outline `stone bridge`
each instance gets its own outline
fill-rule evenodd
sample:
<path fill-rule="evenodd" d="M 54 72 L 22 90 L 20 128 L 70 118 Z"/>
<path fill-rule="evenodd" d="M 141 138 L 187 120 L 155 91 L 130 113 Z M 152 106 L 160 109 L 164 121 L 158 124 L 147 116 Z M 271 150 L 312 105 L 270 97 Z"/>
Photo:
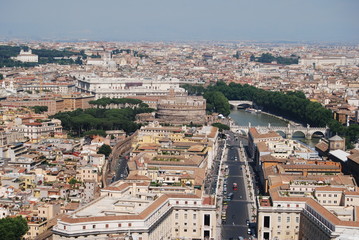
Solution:
<path fill-rule="evenodd" d="M 252 101 L 238 100 L 230 100 L 229 103 L 231 105 L 238 108 L 245 108 L 253 106 L 253 102 Z"/>
<path fill-rule="evenodd" d="M 311 127 L 308 124 L 307 127 L 300 126 L 296 126 L 288 124 L 289 125 L 285 127 L 271 126 L 269 123 L 268 126 L 251 126 L 250 122 L 248 126 L 239 126 L 235 124 L 231 123 L 231 131 L 235 132 L 239 132 L 248 134 L 249 128 L 254 127 L 259 131 L 274 131 L 282 135 L 283 137 L 283 135 L 287 138 L 292 138 L 292 136 L 296 133 L 302 133 L 305 137 L 307 139 L 311 139 L 313 136 L 313 134 L 321 134 L 328 139 L 330 132 L 328 127 L 323 128 Z"/>

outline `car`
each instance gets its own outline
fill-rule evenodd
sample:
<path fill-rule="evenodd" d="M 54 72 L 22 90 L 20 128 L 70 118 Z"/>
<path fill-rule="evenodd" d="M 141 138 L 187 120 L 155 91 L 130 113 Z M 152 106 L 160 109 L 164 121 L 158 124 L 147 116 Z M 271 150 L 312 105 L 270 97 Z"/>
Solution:
<path fill-rule="evenodd" d="M 234 194 L 233 193 L 229 193 L 227 196 L 227 201 L 231 201 L 233 198 Z"/>
<path fill-rule="evenodd" d="M 250 236 L 252 234 L 252 230 L 249 228 L 248 228 L 247 232 Z"/>
<path fill-rule="evenodd" d="M 247 218 L 246 223 L 246 225 L 249 226 L 250 222 Z"/>
<path fill-rule="evenodd" d="M 238 236 L 238 240 L 243 240 L 245 239 L 241 236 Z"/>

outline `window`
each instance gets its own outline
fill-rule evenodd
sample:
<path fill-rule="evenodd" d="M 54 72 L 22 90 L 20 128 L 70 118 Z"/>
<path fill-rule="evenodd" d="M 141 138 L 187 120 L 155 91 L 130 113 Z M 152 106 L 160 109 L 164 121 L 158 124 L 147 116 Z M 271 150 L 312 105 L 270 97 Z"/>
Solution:
<path fill-rule="evenodd" d="M 210 226 L 210 215 L 209 214 L 205 214 L 204 217 L 204 225 L 206 226 Z"/>
<path fill-rule="evenodd" d="M 296 217 L 296 223 L 299 223 L 299 217 Z"/>
<path fill-rule="evenodd" d="M 281 222 L 281 216 L 278 216 L 278 222 Z"/>
<path fill-rule="evenodd" d="M 326 194 L 323 194 L 323 197 L 326 197 Z"/>
<path fill-rule="evenodd" d="M 118 227 L 121 227 L 121 224 L 119 222 Z"/>
<path fill-rule="evenodd" d="M 323 203 L 326 203 L 326 200 L 323 200 Z"/>
<path fill-rule="evenodd" d="M 337 202 L 335 199 L 334 201 L 335 205 Z"/>
<path fill-rule="evenodd" d="M 263 235 L 263 237 L 265 240 L 269 240 L 269 232 L 264 232 Z"/>
<path fill-rule="evenodd" d="M 176 201 L 176 204 L 179 204 L 179 201 Z"/>
<path fill-rule="evenodd" d="M 109 228 L 109 224 L 106 224 L 105 227 L 108 228 Z"/>
<path fill-rule="evenodd" d="M 66 230 L 66 226 L 64 226 L 64 230 Z"/>
<path fill-rule="evenodd" d="M 81 227 L 84 229 L 86 229 L 86 226 Z"/>
<path fill-rule="evenodd" d="M 270 216 L 264 216 L 264 226 L 265 228 L 269 228 L 270 226 Z"/>
<path fill-rule="evenodd" d="M 175 215 L 175 219 L 178 219 L 179 214 L 177 212 Z"/>
<path fill-rule="evenodd" d="M 287 223 L 291 222 L 290 221 L 290 216 L 288 216 L 287 219 Z"/>
<path fill-rule="evenodd" d="M 193 214 L 193 219 L 196 220 L 196 214 Z"/>
<path fill-rule="evenodd" d="M 193 232 L 196 232 L 196 229 L 193 229 Z"/>
<path fill-rule="evenodd" d="M 188 204 L 188 201 L 185 201 L 185 204 Z"/>
<path fill-rule="evenodd" d="M 188 213 L 184 214 L 184 219 L 187 219 L 188 215 L 186 214 Z"/>
<path fill-rule="evenodd" d="M 337 194 L 334 194 L 334 197 L 337 197 Z"/>
<path fill-rule="evenodd" d="M 132 223 L 128 223 L 128 226 L 131 227 L 132 225 Z"/>
<path fill-rule="evenodd" d="M 96 225 L 93 225 L 93 229 L 97 228 L 96 227 Z"/>
<path fill-rule="evenodd" d="M 184 232 L 187 232 L 187 229 L 184 229 Z"/>

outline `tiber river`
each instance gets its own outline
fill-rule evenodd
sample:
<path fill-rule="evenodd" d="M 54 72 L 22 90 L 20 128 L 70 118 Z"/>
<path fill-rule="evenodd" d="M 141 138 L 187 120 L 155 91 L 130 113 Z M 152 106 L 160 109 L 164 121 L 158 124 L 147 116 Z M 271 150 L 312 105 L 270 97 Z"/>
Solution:
<path fill-rule="evenodd" d="M 243 109 L 239 109 L 237 110 L 232 110 L 229 116 L 230 117 L 231 117 L 236 124 L 242 126 L 248 126 L 249 122 L 251 122 L 251 126 L 253 127 L 258 126 L 268 126 L 269 122 L 272 126 L 286 126 L 289 124 L 283 120 L 263 113 L 253 113 L 247 112 Z M 300 141 L 314 148 L 315 144 L 317 144 L 319 140 L 319 138 L 314 138 L 314 137 L 310 140 L 306 140 L 304 136 L 296 135 L 296 133 L 293 137 L 293 139 Z"/>

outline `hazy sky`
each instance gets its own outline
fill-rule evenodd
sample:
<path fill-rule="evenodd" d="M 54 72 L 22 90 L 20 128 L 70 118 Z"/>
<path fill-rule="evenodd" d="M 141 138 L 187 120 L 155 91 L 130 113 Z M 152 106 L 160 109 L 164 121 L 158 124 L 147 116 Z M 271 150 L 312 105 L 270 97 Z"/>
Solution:
<path fill-rule="evenodd" d="M 116 0 L 0 0 L 0 38 L 7 37 L 67 39 L 112 40 L 126 41 L 157 40 L 258 40 L 262 41 L 283 40 L 330 41 L 359 42 L 359 0 L 217 0 Z"/>

